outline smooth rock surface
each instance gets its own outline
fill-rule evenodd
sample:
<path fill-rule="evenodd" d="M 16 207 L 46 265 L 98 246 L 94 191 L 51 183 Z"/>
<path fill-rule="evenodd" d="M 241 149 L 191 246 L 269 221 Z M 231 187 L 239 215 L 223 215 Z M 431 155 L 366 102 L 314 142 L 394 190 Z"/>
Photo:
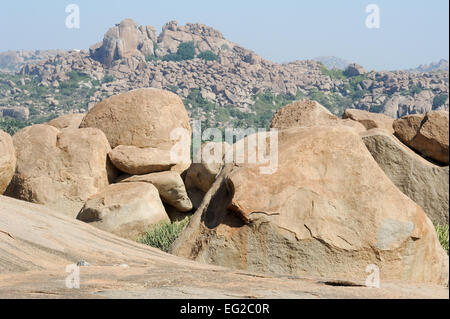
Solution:
<path fill-rule="evenodd" d="M 128 183 L 132 182 L 149 183 L 156 187 L 162 200 L 176 209 L 180 212 L 188 212 L 192 210 L 193 206 L 191 201 L 188 196 L 185 186 L 181 177 L 178 173 L 170 171 L 155 173 L 144 175 L 140 175 L 132 176 L 120 179 L 120 183 Z"/>
<path fill-rule="evenodd" d="M 431 220 L 436 225 L 440 224 L 443 225 L 448 224 L 449 220 L 449 167 L 439 167 L 425 160 L 421 157 L 405 146 L 393 136 L 379 129 L 374 129 L 362 134 L 363 141 L 370 152 L 379 165 L 392 182 L 405 194 L 415 202 L 420 205 Z"/>
<path fill-rule="evenodd" d="M 113 165 L 122 172 L 132 175 L 141 175 L 169 170 L 177 164 L 173 161 L 172 162 L 170 151 L 162 150 L 155 148 L 141 148 L 130 146 L 120 145 L 112 150 L 109 154 L 109 157 Z"/>
<path fill-rule="evenodd" d="M 350 119 L 358 122 L 362 124 L 368 130 L 375 128 L 383 129 L 390 133 L 394 133 L 393 125 L 394 119 L 390 117 L 383 114 L 377 113 L 373 113 L 361 110 L 353 109 L 348 109 L 344 111 L 343 119 Z"/>
<path fill-rule="evenodd" d="M 338 277 L 343 280 L 366 280 L 366 266 L 373 264 L 378 265 L 383 280 L 401 280 L 413 282 L 428 282 L 446 284 L 448 280 L 448 257 L 438 241 L 433 224 L 420 207 L 397 189 L 377 164 L 357 133 L 352 129 L 339 126 L 334 127 L 317 126 L 309 128 L 298 128 L 279 131 L 279 168 L 274 174 L 263 175 L 256 164 L 227 165 L 206 196 L 190 223 L 170 249 L 174 254 L 202 262 L 235 268 L 261 272 L 330 277 Z"/>
<path fill-rule="evenodd" d="M 64 115 L 48 122 L 47 125 L 49 125 L 55 127 L 59 129 L 64 129 L 68 128 L 72 129 L 76 129 L 80 126 L 85 114 L 67 114 L 69 115 Z"/>
<path fill-rule="evenodd" d="M 6 189 L 11 181 L 15 171 L 16 163 L 15 149 L 13 143 L 13 141 L 10 135 L 0 130 L 0 195 L 3 194 Z"/>
<path fill-rule="evenodd" d="M 382 280 L 380 289 L 361 287 L 343 287 L 327 285 L 324 281 L 311 278 L 288 278 L 284 276 L 268 275 L 232 270 L 210 265 L 201 264 L 167 254 L 155 249 L 116 236 L 54 212 L 42 206 L 16 200 L 11 198 L 0 196 L 0 298 L 41 298 L 50 299 L 71 298 L 84 299 L 99 298 L 140 299 L 183 298 L 196 299 L 273 298 L 306 299 L 347 298 L 440 298 L 449 299 L 448 288 L 435 285 L 420 285 Z M 84 259 L 92 266 L 80 268 L 81 282 L 80 289 L 67 289 L 65 282 L 68 275 L 65 268 Z M 125 268 L 120 266 L 125 263 L 129 266 Z"/>
<path fill-rule="evenodd" d="M 50 125 L 34 125 L 25 128 L 16 133 L 13 138 L 17 159 L 17 166 L 15 174 L 5 194 L 11 197 L 48 206 L 63 214 L 75 217 L 87 199 L 109 185 L 109 182 L 115 179 L 117 173 L 108 160 L 108 154 L 111 149 L 105 135 L 100 130 L 91 128 L 83 129 L 65 129 L 61 131 Z"/>
<path fill-rule="evenodd" d="M 105 188 L 100 192 L 89 198 L 79 213 L 77 219 L 90 224 L 95 227 L 115 234 L 121 237 L 135 240 L 153 225 L 163 221 L 169 220 L 156 188 L 152 185 L 147 183 L 122 183 L 118 184 L 113 184 Z"/>

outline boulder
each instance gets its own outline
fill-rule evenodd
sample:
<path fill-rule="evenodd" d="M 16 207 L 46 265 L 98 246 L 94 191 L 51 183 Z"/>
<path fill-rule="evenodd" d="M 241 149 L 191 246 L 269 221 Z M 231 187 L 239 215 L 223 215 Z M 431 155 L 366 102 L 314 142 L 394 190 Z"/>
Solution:
<path fill-rule="evenodd" d="M 425 212 L 435 225 L 442 224 L 448 224 L 449 220 L 449 167 L 443 167 L 437 166 L 427 161 L 405 146 L 393 136 L 380 129 L 373 129 L 362 135 L 364 143 L 386 175 L 402 192 L 423 208 Z"/>
<path fill-rule="evenodd" d="M 95 227 L 114 234 L 124 238 L 135 240 L 154 224 L 164 221 L 168 221 L 169 219 L 160 198 L 156 187 L 148 183 L 120 183 L 110 185 L 97 194 L 89 198 L 77 216 L 77 219 L 90 224 Z"/>
<path fill-rule="evenodd" d="M 446 111 L 433 111 L 423 115 L 410 115 L 397 120 L 394 122 L 393 127 L 395 131 L 395 135 L 404 143 L 424 156 L 445 164 L 449 165 L 449 113 Z"/>
<path fill-rule="evenodd" d="M 375 128 L 383 129 L 390 133 L 394 133 L 393 126 L 394 119 L 390 117 L 383 114 L 377 113 L 373 113 L 361 110 L 355 109 L 348 109 L 344 111 L 343 119 L 349 119 L 360 123 L 368 130 Z"/>
<path fill-rule="evenodd" d="M 349 77 L 351 77 L 363 75 L 367 73 L 367 72 L 362 66 L 355 63 L 354 63 L 352 64 L 351 64 L 345 69 L 344 74 Z"/>
<path fill-rule="evenodd" d="M 114 166 L 122 172 L 132 175 L 139 175 L 170 170 L 170 168 L 177 164 L 171 161 L 170 151 L 163 150 L 155 148 L 141 148 L 130 146 L 120 145 L 112 150 L 109 154 L 109 157 Z"/>
<path fill-rule="evenodd" d="M 48 206 L 66 215 L 75 217 L 86 200 L 91 196 L 107 186 L 116 176 L 116 172 L 107 159 L 110 147 L 105 135 L 100 130 L 91 128 L 83 129 L 66 129 L 61 131 L 50 125 L 34 125 L 25 128 L 16 133 L 13 138 L 17 159 L 17 169 L 5 195 L 19 199 Z"/>
<path fill-rule="evenodd" d="M 80 125 L 85 115 L 86 114 L 67 114 L 52 120 L 46 124 L 57 128 L 61 130 L 62 129 L 70 128 L 71 129 L 75 129 L 79 128 Z"/>
<path fill-rule="evenodd" d="M 180 212 L 186 213 L 192 210 L 192 203 L 188 196 L 185 186 L 181 177 L 178 173 L 170 171 L 165 172 L 155 173 L 144 175 L 140 175 L 121 178 L 119 182 L 124 183 L 136 182 L 145 183 L 149 183 L 155 186 L 157 189 L 163 202 L 172 206 Z"/>
<path fill-rule="evenodd" d="M 316 101 L 302 100 L 293 103 L 278 110 L 272 119 L 271 128 L 275 128 L 280 130 L 295 127 L 308 127 L 318 125 L 342 125 L 354 127 L 359 132 L 365 131 L 365 127 L 360 124 L 353 121 L 340 119 L 323 106 Z"/>
<path fill-rule="evenodd" d="M 140 148 L 157 148 L 163 150 L 170 150 L 175 146 L 187 153 L 187 157 L 179 160 L 180 163 L 189 162 L 191 140 L 190 136 L 191 131 L 188 114 L 180 98 L 171 92 L 151 88 L 135 90 L 115 96 L 101 102 L 91 109 L 82 121 L 80 127 L 91 127 L 101 129 L 105 134 L 113 149 L 120 145 L 133 146 Z"/>
<path fill-rule="evenodd" d="M 279 167 L 275 174 L 261 175 L 258 164 L 226 165 L 205 198 L 201 206 L 171 248 L 172 253 L 198 261 L 239 269 L 299 276 L 331 277 L 346 280 L 367 280 L 366 268 L 370 265 L 377 265 L 382 280 L 397 280 L 446 284 L 448 280 L 448 256 L 440 245 L 433 225 L 422 209 L 399 190 L 388 178 L 375 161 L 356 132 L 352 129 L 341 126 L 330 127 L 317 126 L 309 128 L 294 128 L 280 131 L 278 142 Z"/>
<path fill-rule="evenodd" d="M 0 195 L 4 193 L 14 175 L 16 164 L 15 147 L 14 149 L 13 141 L 10 135 L 0 130 Z"/>

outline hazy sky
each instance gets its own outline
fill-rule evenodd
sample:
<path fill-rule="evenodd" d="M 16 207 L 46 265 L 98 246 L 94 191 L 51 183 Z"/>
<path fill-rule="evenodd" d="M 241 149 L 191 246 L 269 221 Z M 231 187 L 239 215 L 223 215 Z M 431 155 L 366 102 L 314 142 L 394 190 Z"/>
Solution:
<path fill-rule="evenodd" d="M 181 24 L 198 22 L 209 25 L 221 31 L 226 38 L 256 52 L 266 59 L 282 62 L 332 55 L 360 63 L 369 69 L 403 69 L 449 57 L 449 0 L 368 0 L 311 0 L 307 1 L 295 0 L 161 0 L 42 0 L 38 1 L 22 0 L 0 0 L 0 51 L 12 50 L 59 49 L 87 49 L 90 45 L 100 41 L 107 29 L 125 18 L 132 18 L 140 24 L 156 26 L 159 31 L 167 21 L 176 20 Z M 72 2 L 80 7 L 80 29 L 66 29 L 65 24 L 66 16 L 65 7 Z M 368 29 L 365 24 L 367 15 L 366 6 L 372 3 L 380 7 L 380 29 Z"/>

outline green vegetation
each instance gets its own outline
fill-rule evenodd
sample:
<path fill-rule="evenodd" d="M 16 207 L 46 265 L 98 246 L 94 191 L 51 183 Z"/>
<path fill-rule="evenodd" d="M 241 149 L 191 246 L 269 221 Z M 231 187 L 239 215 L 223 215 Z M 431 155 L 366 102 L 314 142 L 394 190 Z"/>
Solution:
<path fill-rule="evenodd" d="M 443 105 L 444 105 L 448 98 L 448 96 L 444 94 L 440 94 L 435 97 L 433 101 L 433 109 L 437 108 Z"/>
<path fill-rule="evenodd" d="M 143 236 L 138 239 L 138 242 L 147 245 L 157 248 L 165 252 L 168 252 L 171 245 L 178 237 L 181 232 L 188 223 L 191 217 L 186 217 L 183 221 L 171 223 L 169 222 L 163 222 L 153 226 Z"/>
<path fill-rule="evenodd" d="M 449 249 L 449 225 L 447 224 L 445 225 L 440 225 L 436 226 L 437 235 L 439 240 L 439 241 L 444 249 L 447 253 L 448 255 Z"/>
<path fill-rule="evenodd" d="M 412 94 L 410 95 L 415 95 L 420 93 L 424 90 L 421 87 L 417 86 L 412 86 L 409 91 Z"/>
<path fill-rule="evenodd" d="M 325 75 L 329 76 L 332 80 L 343 80 L 347 79 L 347 76 L 344 75 L 344 71 L 343 71 L 339 69 L 329 69 L 324 65 L 322 64 L 320 67 L 321 72 Z"/>
<path fill-rule="evenodd" d="M 195 46 L 193 42 L 189 42 L 184 42 L 180 44 L 178 48 L 177 53 L 173 54 L 169 54 L 163 57 L 163 61 L 176 61 L 191 60 L 195 58 Z"/>
<path fill-rule="evenodd" d="M 201 52 L 198 56 L 198 58 L 202 59 L 206 61 L 218 61 L 219 59 L 219 58 L 216 54 L 211 51 L 208 50 L 208 51 Z"/>
<path fill-rule="evenodd" d="M 103 83 L 110 83 L 115 81 L 115 78 L 111 75 L 105 75 L 102 80 Z"/>

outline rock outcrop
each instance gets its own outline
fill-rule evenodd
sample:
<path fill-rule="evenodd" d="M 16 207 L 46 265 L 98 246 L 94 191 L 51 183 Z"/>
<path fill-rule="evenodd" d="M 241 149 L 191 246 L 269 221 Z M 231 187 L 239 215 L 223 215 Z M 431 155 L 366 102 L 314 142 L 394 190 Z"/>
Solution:
<path fill-rule="evenodd" d="M 380 289 L 361 287 L 354 289 L 327 285 L 325 281 L 312 278 L 304 279 L 291 279 L 261 274 L 257 275 L 194 262 L 166 254 L 156 249 L 118 237 L 52 211 L 45 207 L 0 196 L 0 298 L 78 298 L 83 299 L 98 298 L 125 299 L 138 297 L 151 299 L 191 297 L 205 299 L 215 298 L 228 299 L 232 296 L 238 298 L 309 298 L 313 296 L 319 298 L 437 298 L 448 299 L 448 289 L 437 285 L 421 285 L 389 282 L 383 279 Z M 80 268 L 82 281 L 79 289 L 67 289 L 65 282 L 69 274 L 65 271 L 68 265 L 75 265 L 83 259 L 92 266 Z M 167 310 L 168 315 L 174 317 L 179 313 L 179 309 Z M 333 283 L 333 277 L 326 280 Z"/>
<path fill-rule="evenodd" d="M 395 121 L 393 125 L 395 131 L 395 135 L 404 143 L 424 156 L 445 164 L 449 165 L 449 113 L 446 111 L 439 111 L 435 112 L 431 112 L 423 115 L 411 115 Z"/>
<path fill-rule="evenodd" d="M 90 224 L 93 226 L 125 238 L 135 240 L 153 225 L 163 221 L 168 221 L 169 219 L 159 196 L 158 191 L 151 183 L 122 183 L 109 185 L 100 192 L 89 198 L 77 216 L 77 219 Z"/>
<path fill-rule="evenodd" d="M 15 150 L 11 136 L 1 130 L 0 131 L 0 195 L 4 193 L 10 182 L 14 174 L 16 165 L 16 161 Z"/>
<path fill-rule="evenodd" d="M 100 130 L 91 128 L 79 129 L 66 129 L 61 131 L 50 125 L 34 125 L 25 128 L 14 135 L 13 140 L 16 151 L 17 161 L 17 166 L 15 174 L 7 190 L 5 195 L 30 202 L 42 204 L 52 208 L 63 214 L 74 217 L 88 198 L 107 186 L 110 180 L 114 179 L 116 175 L 115 169 L 109 164 L 108 154 L 111 149 L 105 135 Z"/>
<path fill-rule="evenodd" d="M 364 143 L 386 175 L 402 192 L 423 208 L 425 212 L 435 225 L 441 224 L 442 225 L 448 224 L 449 220 L 449 167 L 439 167 L 427 161 L 405 146 L 393 136 L 380 129 L 374 129 L 362 134 Z"/>
<path fill-rule="evenodd" d="M 375 264 L 380 268 L 380 276 L 386 280 L 398 280 L 447 284 L 448 278 L 448 257 L 440 245 L 433 225 L 422 209 L 405 195 L 389 180 L 368 151 L 358 134 L 352 129 L 339 126 L 334 127 L 317 126 L 309 128 L 296 128 L 279 131 L 279 168 L 273 175 L 262 175 L 259 170 L 260 166 L 255 164 L 227 165 L 210 190 L 188 226 L 171 248 L 174 254 L 203 262 L 234 268 L 293 275 L 332 276 L 347 280 L 364 280 L 367 276 L 366 269 L 368 265 Z"/>

